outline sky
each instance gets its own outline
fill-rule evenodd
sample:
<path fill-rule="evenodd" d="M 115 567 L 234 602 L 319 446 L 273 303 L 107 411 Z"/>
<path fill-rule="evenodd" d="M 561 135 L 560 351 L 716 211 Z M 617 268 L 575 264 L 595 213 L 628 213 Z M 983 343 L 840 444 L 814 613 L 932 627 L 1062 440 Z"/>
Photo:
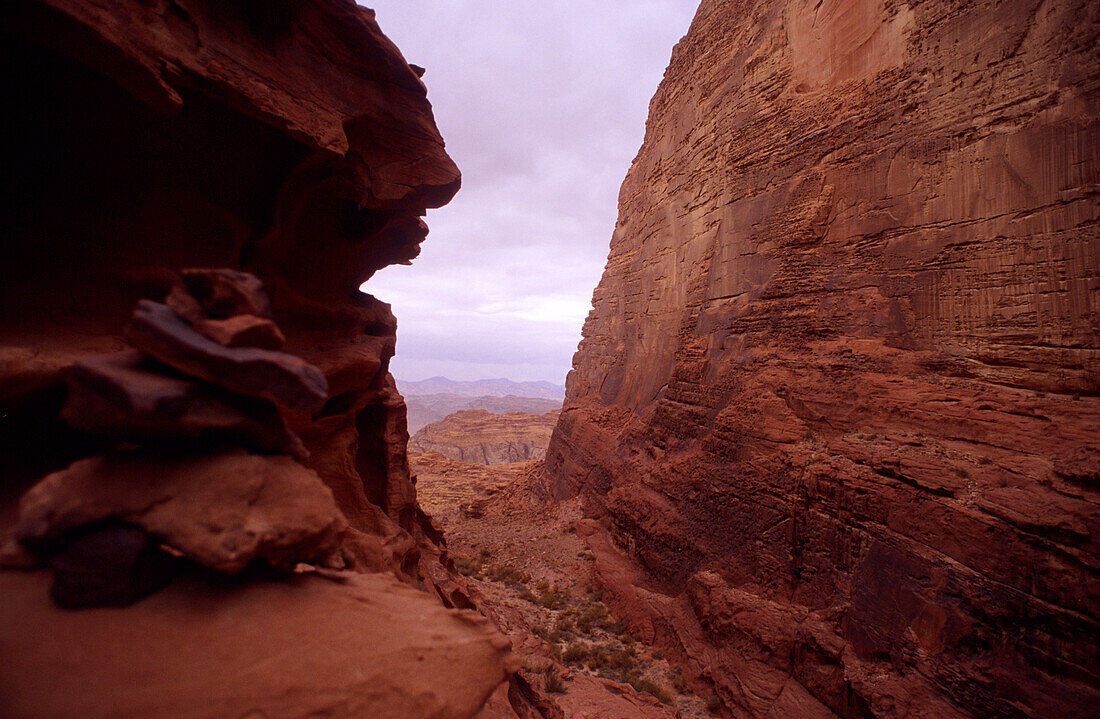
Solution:
<path fill-rule="evenodd" d="M 675 43 L 686 33 L 699 0 L 609 0 L 579 2 L 495 0 L 374 0 L 362 3 L 375 9 L 380 28 L 395 42 L 409 62 L 425 67 L 428 96 L 449 152 L 463 173 L 463 187 L 449 206 L 427 213 L 430 233 L 412 266 L 392 266 L 377 273 L 361 289 L 392 305 L 398 321 L 397 352 L 390 369 L 398 379 L 413 381 L 439 375 L 458 380 L 497 378 L 564 382 L 605 261 L 616 217 L 618 189 L 642 141 L 649 102 L 660 81 Z"/>

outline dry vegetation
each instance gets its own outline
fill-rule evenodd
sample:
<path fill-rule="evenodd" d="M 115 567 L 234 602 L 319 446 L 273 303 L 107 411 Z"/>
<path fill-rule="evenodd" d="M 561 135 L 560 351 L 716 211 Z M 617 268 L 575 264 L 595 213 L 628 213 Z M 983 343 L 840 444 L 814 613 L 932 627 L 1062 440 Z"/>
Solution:
<path fill-rule="evenodd" d="M 529 483 L 540 462 L 501 466 L 500 473 L 489 477 L 484 467 L 466 473 L 464 465 L 430 455 L 412 455 L 414 471 L 418 476 L 418 491 L 428 506 L 437 505 L 443 496 L 453 509 L 440 513 L 454 567 L 467 578 L 472 592 L 481 595 L 479 603 L 509 632 L 522 660 L 528 681 L 540 681 L 549 693 L 567 693 L 572 676 L 581 674 L 627 684 L 678 710 L 685 719 L 710 716 L 706 698 L 693 695 L 676 668 L 663 657 L 661 650 L 638 641 L 605 603 L 595 580 L 593 553 L 572 528 L 580 512 L 574 503 L 543 507 L 530 496 Z M 453 510 L 459 506 L 478 506 L 474 513 Z"/>

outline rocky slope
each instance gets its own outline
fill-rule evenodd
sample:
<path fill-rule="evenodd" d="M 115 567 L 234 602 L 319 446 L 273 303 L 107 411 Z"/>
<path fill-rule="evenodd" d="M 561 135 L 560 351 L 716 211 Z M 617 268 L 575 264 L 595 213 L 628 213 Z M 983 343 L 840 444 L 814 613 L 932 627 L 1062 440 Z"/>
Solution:
<path fill-rule="evenodd" d="M 0 573 L 4 622 L 0 628 L 0 689 L 8 716 L 303 716 L 307 714 L 458 717 L 472 715 L 511 669 L 506 641 L 482 620 L 438 604 L 469 606 L 438 562 L 437 533 L 419 509 L 406 458 L 405 407 L 388 371 L 397 326 L 388 305 L 356 289 L 379 268 L 415 257 L 427 231 L 421 216 L 451 199 L 461 180 L 436 129 L 423 84 L 366 10 L 347 0 L 260 3 L 16 0 L 0 9 L 10 126 L 3 136 L 6 176 L 3 287 L 0 297 L 0 449 L 6 461 L 0 487 L 0 566 L 51 567 L 53 586 L 45 569 Z M 425 684 L 409 678 L 409 667 L 448 667 L 447 678 Z M 68 613 L 50 605 L 50 593 L 61 606 L 133 605 Z M 141 692 L 128 685 L 135 671 L 143 677 Z"/>
<path fill-rule="evenodd" d="M 540 415 L 517 412 L 495 414 L 480 409 L 455 412 L 438 422 L 427 425 L 415 433 L 407 444 L 410 452 L 433 452 L 461 462 L 488 465 L 505 464 L 543 458 L 559 413 L 555 411 Z"/>
<path fill-rule="evenodd" d="M 417 395 L 401 390 L 407 407 L 407 422 L 409 434 L 414 434 L 425 426 L 442 420 L 449 415 L 464 410 L 485 410 L 494 414 L 504 414 L 510 412 L 520 412 L 532 414 L 543 414 L 561 409 L 561 400 L 511 395 L 499 396 L 486 395 L 471 397 L 457 394 L 443 393 Z"/>
<path fill-rule="evenodd" d="M 686 693 L 678 674 L 657 648 L 636 641 L 607 609 L 593 583 L 592 557 L 577 530 L 578 502 L 551 504 L 536 500 L 530 486 L 540 478 L 540 461 L 491 466 L 463 463 L 430 453 L 410 455 L 410 463 L 417 477 L 418 496 L 425 509 L 442 525 L 456 569 L 466 577 L 468 592 L 477 605 L 511 640 L 521 666 L 506 691 L 498 690 L 477 719 L 534 719 L 538 717 L 598 717 L 602 719 L 693 719 L 707 716 L 705 698 Z"/>
<path fill-rule="evenodd" d="M 926 1 L 704 0 L 650 107 L 646 139 L 621 189 L 619 219 L 547 458 L 543 491 L 556 498 L 582 497 L 608 598 L 643 636 L 660 642 L 684 664 L 690 683 L 715 690 L 727 715 L 739 717 L 1085 717 L 1100 699 L 1097 646 L 1100 441 L 1100 5 L 1082 0 Z"/>

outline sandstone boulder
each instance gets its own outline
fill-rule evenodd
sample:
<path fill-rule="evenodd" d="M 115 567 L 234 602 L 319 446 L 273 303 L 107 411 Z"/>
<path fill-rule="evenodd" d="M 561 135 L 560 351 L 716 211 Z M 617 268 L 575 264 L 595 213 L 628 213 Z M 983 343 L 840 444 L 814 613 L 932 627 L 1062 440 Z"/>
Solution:
<path fill-rule="evenodd" d="M 177 572 L 178 561 L 158 546 L 158 541 L 142 530 L 114 523 L 95 525 L 69 538 L 62 550 L 49 561 L 55 578 L 49 594 L 59 606 L 69 609 L 105 606 L 127 606 L 168 585 Z"/>
<path fill-rule="evenodd" d="M 67 469 L 48 475 L 21 498 L 17 534 L 21 542 L 30 547 L 46 546 L 64 539 L 67 533 L 106 519 L 119 520 L 138 526 L 199 564 L 225 573 L 238 573 L 258 558 L 278 567 L 291 567 L 300 562 L 323 562 L 335 552 L 347 525 L 329 490 L 315 473 L 287 457 L 251 455 L 241 449 L 207 456 L 167 455 L 143 450 L 81 460 Z"/>

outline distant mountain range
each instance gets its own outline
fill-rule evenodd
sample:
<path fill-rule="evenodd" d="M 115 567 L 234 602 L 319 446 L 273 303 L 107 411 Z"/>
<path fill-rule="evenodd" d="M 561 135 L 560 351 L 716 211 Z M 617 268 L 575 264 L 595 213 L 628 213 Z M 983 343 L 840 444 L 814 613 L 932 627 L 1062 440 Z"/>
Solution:
<path fill-rule="evenodd" d="M 564 397 L 564 387 L 543 381 L 531 382 L 516 382 L 506 379 L 498 379 L 471 381 L 455 381 L 440 376 L 416 382 L 397 381 L 398 387 L 405 399 L 407 407 L 408 429 L 410 436 L 426 425 L 439 421 L 455 412 L 480 409 L 495 414 L 522 412 L 539 415 L 561 408 Z"/>
<path fill-rule="evenodd" d="M 470 381 L 456 381 L 443 377 L 432 378 L 414 382 L 397 380 L 398 388 L 404 396 L 436 394 L 448 394 L 466 397 L 493 396 L 498 397 L 509 396 L 564 400 L 565 386 L 542 381 L 515 382 L 505 378 Z"/>

